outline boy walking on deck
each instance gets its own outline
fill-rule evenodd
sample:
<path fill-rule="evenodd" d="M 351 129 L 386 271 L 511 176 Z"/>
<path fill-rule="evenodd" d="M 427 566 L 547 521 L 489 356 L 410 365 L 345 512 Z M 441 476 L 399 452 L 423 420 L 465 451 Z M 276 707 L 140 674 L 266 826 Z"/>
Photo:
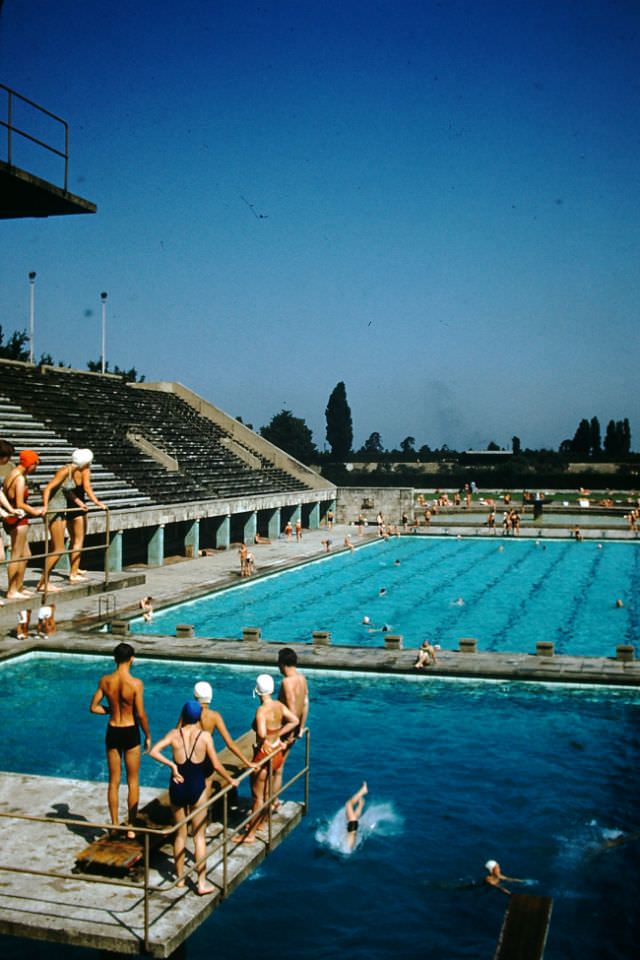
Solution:
<path fill-rule="evenodd" d="M 128 794 L 128 824 L 134 826 L 136 818 L 139 800 L 139 773 L 141 756 L 139 723 L 142 728 L 145 738 L 145 751 L 150 751 L 151 740 L 147 716 L 144 708 L 142 680 L 132 676 L 130 671 L 134 657 L 134 651 L 130 644 L 122 642 L 113 651 L 116 668 L 113 672 L 102 677 L 91 701 L 90 710 L 94 714 L 110 716 L 106 734 L 106 748 L 109 774 L 108 805 L 112 824 L 118 824 L 119 789 L 121 778 L 121 764 L 124 757 Z M 136 834 L 130 829 L 125 836 L 132 840 Z M 107 706 L 102 702 L 105 697 L 107 701 Z"/>

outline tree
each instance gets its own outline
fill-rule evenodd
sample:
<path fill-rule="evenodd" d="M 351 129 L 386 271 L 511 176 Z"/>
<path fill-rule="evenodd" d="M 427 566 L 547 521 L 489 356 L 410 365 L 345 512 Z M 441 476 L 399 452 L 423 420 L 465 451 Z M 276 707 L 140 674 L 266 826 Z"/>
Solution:
<path fill-rule="evenodd" d="M 352 448 L 353 440 L 353 429 L 351 411 L 347 400 L 345 382 L 339 382 L 330 395 L 325 412 L 326 422 L 326 438 L 331 448 L 331 454 L 334 459 L 343 460 L 348 458 Z"/>
<path fill-rule="evenodd" d="M 29 348 L 25 345 L 30 341 L 26 331 L 14 331 L 9 338 L 5 346 L 3 344 L 4 336 L 2 327 L 0 324 L 0 357 L 4 359 L 23 361 L 29 361 Z"/>
<path fill-rule="evenodd" d="M 382 442 L 381 435 L 377 432 L 373 432 L 365 442 L 362 448 L 365 453 L 374 454 L 380 454 L 384 452 Z"/>
<path fill-rule="evenodd" d="M 269 424 L 260 428 L 260 435 L 289 454 L 303 463 L 309 464 L 317 454 L 311 431 L 303 419 L 294 417 L 291 411 L 284 409 L 273 417 Z"/>
<path fill-rule="evenodd" d="M 402 452 L 405 456 L 415 453 L 415 438 L 412 436 L 408 436 L 403 440 L 401 441 L 400 448 Z"/>
<path fill-rule="evenodd" d="M 607 425 L 604 443 L 604 450 L 611 456 L 625 456 L 630 452 L 631 446 L 631 437 L 629 420 L 626 418 L 619 421 L 610 420 Z"/>
<path fill-rule="evenodd" d="M 133 367 L 127 370 L 121 368 L 116 364 L 111 372 L 109 369 L 109 362 L 105 362 L 105 374 L 110 372 L 114 375 L 119 376 L 126 382 L 142 382 L 146 379 L 144 375 L 138 375 L 137 369 Z M 87 368 L 90 372 L 99 373 L 102 371 L 102 360 L 92 361 L 87 361 Z"/>
<path fill-rule="evenodd" d="M 588 456 L 591 449 L 591 428 L 588 419 L 582 419 L 577 429 L 572 442 L 572 452 L 584 456 Z"/>
<path fill-rule="evenodd" d="M 593 417 L 590 422 L 590 437 L 591 455 L 598 455 L 602 452 L 601 439 L 601 433 L 599 421 L 597 417 Z"/>
<path fill-rule="evenodd" d="M 521 439 L 517 436 L 512 436 L 512 451 L 514 456 L 519 456 L 521 453 Z"/>
<path fill-rule="evenodd" d="M 612 418 L 608 423 L 606 429 L 604 443 L 604 449 L 609 455 L 617 455 L 617 438 L 615 421 Z"/>
<path fill-rule="evenodd" d="M 493 441 L 491 441 L 487 446 L 487 451 L 496 452 L 494 451 L 499 451 L 500 449 L 499 445 Z"/>

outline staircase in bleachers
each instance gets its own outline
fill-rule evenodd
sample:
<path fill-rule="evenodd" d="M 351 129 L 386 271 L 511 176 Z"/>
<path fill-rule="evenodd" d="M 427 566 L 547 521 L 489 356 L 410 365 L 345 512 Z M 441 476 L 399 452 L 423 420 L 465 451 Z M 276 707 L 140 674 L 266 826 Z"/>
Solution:
<path fill-rule="evenodd" d="M 227 447 L 228 438 L 224 431 L 173 394 L 161 391 L 131 389 L 119 378 L 0 362 L 0 392 L 71 445 L 91 448 L 98 462 L 157 504 L 277 493 L 308 489 L 305 485 L 252 450 L 249 465 Z M 129 438 L 137 434 L 176 461 L 179 469 L 173 471 L 141 451 Z M 0 437 L 6 428 L 0 419 Z"/>
<path fill-rule="evenodd" d="M 24 449 L 35 449 L 41 458 L 36 481 L 31 483 L 32 489 L 43 488 L 60 467 L 70 462 L 74 447 L 23 409 L 19 404 L 12 403 L 8 397 L 0 393 L 0 437 L 12 443 L 17 451 Z M 94 460 L 91 471 L 91 483 L 97 497 L 111 509 L 126 508 L 144 505 L 151 503 L 151 498 L 103 467 L 98 461 Z M 39 502 L 37 495 L 34 502 Z"/>

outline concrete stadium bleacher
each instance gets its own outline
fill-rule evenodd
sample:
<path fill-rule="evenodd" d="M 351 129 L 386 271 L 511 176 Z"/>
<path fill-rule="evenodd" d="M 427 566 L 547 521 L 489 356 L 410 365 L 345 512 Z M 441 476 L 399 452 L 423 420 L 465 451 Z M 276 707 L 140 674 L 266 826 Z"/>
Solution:
<path fill-rule="evenodd" d="M 43 456 L 37 481 L 46 480 L 63 463 L 68 461 L 73 446 L 91 447 L 96 458 L 92 474 L 96 493 L 111 506 L 131 506 L 144 503 L 164 504 L 301 491 L 310 488 L 301 479 L 274 465 L 262 451 L 246 449 L 253 466 L 230 449 L 230 435 L 174 394 L 158 390 L 135 390 L 118 378 L 19 363 L 0 361 L 0 436 L 12 441 L 17 448 L 30 446 Z M 169 470 L 158 459 L 145 454 L 130 438 L 134 433 L 176 462 L 178 470 Z"/>

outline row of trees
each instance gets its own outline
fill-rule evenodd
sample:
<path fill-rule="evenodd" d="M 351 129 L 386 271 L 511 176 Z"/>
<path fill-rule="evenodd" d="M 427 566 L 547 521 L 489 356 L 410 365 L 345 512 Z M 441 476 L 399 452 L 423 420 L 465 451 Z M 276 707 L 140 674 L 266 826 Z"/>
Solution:
<path fill-rule="evenodd" d="M 582 418 L 572 440 L 564 440 L 560 446 L 560 453 L 575 454 L 585 457 L 600 457 L 603 452 L 610 456 L 616 457 L 629 455 L 631 448 L 631 432 L 628 418 L 616 421 L 612 419 L 607 424 L 604 441 L 601 440 L 601 431 L 598 417 L 592 417 L 590 421 Z"/>
<path fill-rule="evenodd" d="M 30 353 L 29 348 L 29 338 L 26 331 L 14 331 L 5 343 L 3 329 L 0 324 L 0 358 L 28 362 Z M 108 360 L 105 364 L 105 371 L 121 377 L 127 382 L 144 382 L 144 375 L 139 375 L 135 367 L 128 369 L 122 369 L 116 364 L 110 371 Z M 95 361 L 91 360 L 87 361 L 87 369 L 91 372 L 101 372 L 103 362 L 99 359 Z M 56 365 L 50 353 L 42 353 L 38 361 L 38 365 Z M 63 367 L 70 367 L 61 360 L 56 366 Z"/>
<path fill-rule="evenodd" d="M 439 456 L 455 453 L 446 446 L 432 450 L 426 443 L 416 450 L 416 439 L 409 435 L 401 441 L 397 449 L 385 450 L 380 432 L 373 431 L 359 450 L 353 450 L 353 422 L 344 382 L 340 381 L 331 393 L 325 410 L 326 426 L 326 438 L 330 448 L 328 459 L 339 462 L 354 459 L 393 459 L 411 462 L 430 456 Z M 585 458 L 624 457 L 631 452 L 631 436 L 629 419 L 608 422 L 603 442 L 598 417 L 581 420 L 573 439 L 563 441 L 555 455 L 578 456 Z M 283 410 L 272 418 L 269 424 L 260 429 L 261 435 L 306 463 L 322 457 L 314 443 L 312 433 L 303 419 L 295 417 L 289 410 Z M 514 457 L 537 458 L 546 453 L 553 456 L 555 451 L 523 451 L 520 438 L 514 435 L 511 448 Z M 487 445 L 487 451 L 500 451 L 500 447 L 493 441 Z"/>

